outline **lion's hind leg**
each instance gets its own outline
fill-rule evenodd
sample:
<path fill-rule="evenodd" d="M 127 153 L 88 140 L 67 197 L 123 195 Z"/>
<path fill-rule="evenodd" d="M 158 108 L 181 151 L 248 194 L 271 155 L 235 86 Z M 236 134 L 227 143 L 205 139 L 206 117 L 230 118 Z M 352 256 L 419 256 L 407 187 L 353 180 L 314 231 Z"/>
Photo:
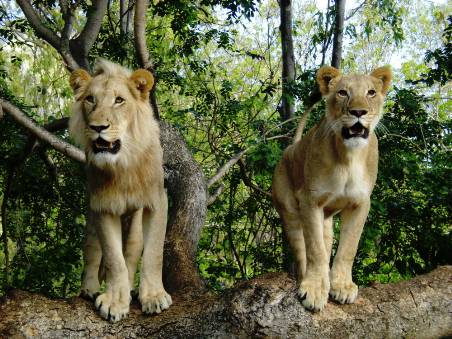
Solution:
<path fill-rule="evenodd" d="M 299 282 L 305 276 L 306 272 L 306 251 L 305 244 L 302 227 L 299 214 L 297 211 L 289 211 L 284 208 L 282 208 L 279 212 L 283 221 L 285 231 L 286 235 L 291 247 L 296 262 L 297 268 L 297 278 Z"/>
<path fill-rule="evenodd" d="M 306 270 L 306 253 L 305 244 L 301 222 L 301 217 L 299 212 L 297 200 L 295 198 L 294 192 L 290 189 L 291 185 L 284 162 L 280 162 L 277 167 L 273 176 L 272 193 L 273 203 L 281 218 L 283 223 L 285 233 L 291 248 L 296 262 L 297 270 L 297 276 L 299 282 L 305 274 Z"/>

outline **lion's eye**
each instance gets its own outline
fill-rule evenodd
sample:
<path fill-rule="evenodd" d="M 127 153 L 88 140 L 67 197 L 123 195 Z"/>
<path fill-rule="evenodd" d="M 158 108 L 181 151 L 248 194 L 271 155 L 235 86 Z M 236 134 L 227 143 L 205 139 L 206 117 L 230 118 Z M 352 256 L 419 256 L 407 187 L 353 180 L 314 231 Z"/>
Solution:
<path fill-rule="evenodd" d="M 121 97 L 119 96 L 115 98 L 115 102 L 116 104 L 120 104 L 120 103 L 124 102 L 124 99 Z"/>
<path fill-rule="evenodd" d="M 348 96 L 348 94 L 346 90 L 339 90 L 337 93 L 339 96 L 344 97 Z"/>
<path fill-rule="evenodd" d="M 85 100 L 90 103 L 94 103 L 94 97 L 91 95 L 90 95 L 86 97 Z"/>
<path fill-rule="evenodd" d="M 374 97 L 376 95 L 376 91 L 372 89 L 370 90 L 369 90 L 367 94 L 371 97 Z"/>

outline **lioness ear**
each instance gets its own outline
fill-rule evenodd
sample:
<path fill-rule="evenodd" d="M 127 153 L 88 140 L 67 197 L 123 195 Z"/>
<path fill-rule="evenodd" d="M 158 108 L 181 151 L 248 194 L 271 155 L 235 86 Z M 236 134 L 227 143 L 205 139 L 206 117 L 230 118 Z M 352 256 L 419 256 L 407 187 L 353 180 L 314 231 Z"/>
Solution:
<path fill-rule="evenodd" d="M 384 66 L 374 70 L 370 75 L 382 81 L 382 86 L 381 90 L 382 94 L 386 94 L 390 86 L 390 85 L 392 78 L 392 72 L 390 67 L 388 66 Z"/>
<path fill-rule="evenodd" d="M 341 73 L 339 70 L 333 67 L 329 66 L 322 66 L 318 71 L 316 77 L 319 87 L 321 94 L 324 95 L 328 94 L 329 88 L 328 86 L 331 80 L 339 76 Z"/>
<path fill-rule="evenodd" d="M 83 69 L 77 69 L 71 73 L 69 81 L 72 88 L 76 93 L 81 87 L 82 87 L 88 83 L 91 79 L 91 77 L 87 71 Z"/>
<path fill-rule="evenodd" d="M 135 85 L 141 94 L 142 99 L 147 99 L 149 95 L 149 91 L 150 91 L 154 83 L 154 79 L 152 74 L 148 71 L 144 69 L 139 69 L 132 73 L 130 79 Z"/>

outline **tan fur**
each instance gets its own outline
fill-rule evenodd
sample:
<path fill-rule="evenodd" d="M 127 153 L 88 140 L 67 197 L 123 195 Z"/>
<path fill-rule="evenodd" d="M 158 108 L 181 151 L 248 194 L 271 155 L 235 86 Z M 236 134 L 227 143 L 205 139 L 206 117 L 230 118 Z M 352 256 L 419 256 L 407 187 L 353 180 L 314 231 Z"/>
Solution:
<path fill-rule="evenodd" d="M 82 285 L 82 293 L 91 297 L 95 296 L 99 291 L 98 271 L 102 255 L 105 266 L 107 290 L 96 298 L 96 304 L 102 316 L 113 321 L 121 320 L 129 311 L 130 291 L 133 287 L 133 282 L 138 260 L 143 250 L 149 257 L 142 261 L 139 298 L 144 312 L 149 313 L 159 312 L 172 304 L 171 298 L 162 287 L 162 260 L 167 214 L 167 199 L 164 187 L 163 154 L 159 139 L 159 128 L 148 101 L 149 92 L 153 84 L 152 74 L 145 70 L 138 70 L 133 73 L 122 67 L 102 59 L 95 67 L 95 73 L 92 78 L 85 70 L 75 70 L 70 77 L 70 83 L 75 92 L 75 101 L 69 125 L 70 133 L 78 144 L 84 148 L 87 158 L 87 173 L 90 211 L 87 226 L 87 234 L 84 254 L 85 262 L 85 270 Z M 99 137 L 111 143 L 120 140 L 120 148 L 117 154 L 102 152 L 96 154 L 93 150 L 93 144 Z M 129 219 L 127 238 L 122 239 L 122 231 L 125 227 L 124 220 Z M 102 127 L 101 131 L 94 129 Z"/>
<path fill-rule="evenodd" d="M 381 117 L 384 97 L 390 85 L 391 72 L 388 67 L 379 68 L 369 75 L 342 75 L 339 70 L 326 66 L 317 71 L 317 79 L 320 89 L 326 101 L 326 114 L 318 124 L 308 131 L 304 137 L 298 139 L 284 151 L 283 156 L 274 173 L 272 191 L 274 204 L 283 221 L 284 227 L 298 265 L 299 293 L 306 308 L 318 311 L 323 309 L 328 299 L 328 293 L 336 300 L 342 303 L 352 303 L 356 299 L 358 290 L 352 279 L 352 266 L 359 240 L 370 207 L 370 195 L 376 181 L 378 162 L 378 144 L 374 129 Z M 341 217 L 340 240 L 338 249 L 330 271 L 329 265 L 332 243 L 332 224 L 333 216 L 339 212 Z M 348 129 L 358 121 L 369 130 L 368 139 L 343 137 L 343 128 Z M 360 117 L 350 114 L 357 111 L 368 111 Z M 305 120 L 304 116 L 298 129 L 301 136 Z"/>

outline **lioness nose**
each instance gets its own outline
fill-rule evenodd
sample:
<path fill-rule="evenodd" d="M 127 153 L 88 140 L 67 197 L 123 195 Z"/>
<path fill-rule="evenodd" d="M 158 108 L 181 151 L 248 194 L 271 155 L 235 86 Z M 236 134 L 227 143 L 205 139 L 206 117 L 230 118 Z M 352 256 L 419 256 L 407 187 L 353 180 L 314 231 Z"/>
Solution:
<path fill-rule="evenodd" d="M 366 110 L 349 110 L 350 114 L 355 116 L 359 118 L 360 117 L 366 114 L 367 114 L 368 111 Z"/>
<path fill-rule="evenodd" d="M 99 133 L 104 130 L 109 128 L 109 125 L 90 125 L 90 128 L 94 130 Z"/>

